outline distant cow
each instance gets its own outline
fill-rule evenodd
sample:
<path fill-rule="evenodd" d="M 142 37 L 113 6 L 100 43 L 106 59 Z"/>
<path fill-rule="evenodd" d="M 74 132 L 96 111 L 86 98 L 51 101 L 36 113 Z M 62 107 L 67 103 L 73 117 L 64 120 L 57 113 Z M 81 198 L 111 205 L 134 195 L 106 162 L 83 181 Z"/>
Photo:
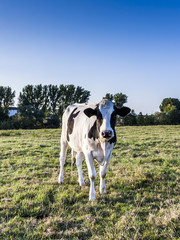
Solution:
<path fill-rule="evenodd" d="M 76 158 L 76 163 L 78 171 L 79 179 L 79 183 L 81 187 L 85 184 L 83 179 L 82 166 L 83 156 L 85 156 L 86 163 L 87 163 L 89 179 L 90 179 L 90 185 L 89 200 L 95 200 L 96 197 L 94 184 L 96 177 L 96 171 L 94 167 L 93 160 L 95 159 L 100 165 L 100 193 L 106 193 L 105 178 L 107 170 L 108 165 L 112 154 L 112 150 L 116 142 L 116 134 L 115 129 L 116 119 L 116 115 L 125 116 L 131 111 L 128 107 L 117 108 L 110 100 L 104 99 L 98 104 L 88 104 L 90 105 L 81 104 L 69 105 L 63 115 L 62 127 L 61 142 L 60 162 L 60 166 L 59 183 L 62 184 L 63 182 L 63 169 L 65 162 L 66 154 L 68 145 L 77 153 Z"/>

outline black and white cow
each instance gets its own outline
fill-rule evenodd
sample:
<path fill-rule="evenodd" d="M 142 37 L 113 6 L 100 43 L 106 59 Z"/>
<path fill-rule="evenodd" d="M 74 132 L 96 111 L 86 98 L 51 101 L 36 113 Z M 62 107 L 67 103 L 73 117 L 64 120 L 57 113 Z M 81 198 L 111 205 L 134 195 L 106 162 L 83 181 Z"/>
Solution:
<path fill-rule="evenodd" d="M 83 179 L 82 166 L 83 156 L 85 156 L 86 163 L 87 163 L 89 179 L 90 179 L 90 185 L 89 200 L 96 200 L 94 183 L 96 178 L 96 171 L 93 164 L 94 158 L 100 165 L 100 193 L 106 193 L 105 178 L 108 165 L 112 154 L 112 150 L 116 142 L 116 134 L 115 129 L 116 119 L 116 115 L 125 116 L 131 111 L 128 107 L 117 108 L 110 100 L 104 99 L 98 104 L 77 104 L 68 106 L 66 110 L 63 115 L 62 127 L 61 142 L 60 162 L 60 166 L 59 183 L 62 184 L 63 182 L 63 169 L 65 162 L 66 154 L 68 145 L 77 153 L 76 158 L 76 163 L 78 171 L 79 179 L 79 183 L 81 187 L 85 184 Z"/>

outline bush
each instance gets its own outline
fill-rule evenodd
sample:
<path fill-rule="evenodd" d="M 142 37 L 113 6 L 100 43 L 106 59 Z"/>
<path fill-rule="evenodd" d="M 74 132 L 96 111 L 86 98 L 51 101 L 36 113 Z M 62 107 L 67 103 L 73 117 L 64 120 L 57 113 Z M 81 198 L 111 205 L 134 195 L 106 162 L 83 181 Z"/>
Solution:
<path fill-rule="evenodd" d="M 0 122 L 0 129 L 2 130 L 6 130 L 13 129 L 13 125 L 11 121 L 9 119 L 8 121 L 4 121 Z"/>
<path fill-rule="evenodd" d="M 43 121 L 44 127 L 49 128 L 58 128 L 60 125 L 60 120 L 58 116 L 56 115 L 47 115 L 44 119 Z"/>

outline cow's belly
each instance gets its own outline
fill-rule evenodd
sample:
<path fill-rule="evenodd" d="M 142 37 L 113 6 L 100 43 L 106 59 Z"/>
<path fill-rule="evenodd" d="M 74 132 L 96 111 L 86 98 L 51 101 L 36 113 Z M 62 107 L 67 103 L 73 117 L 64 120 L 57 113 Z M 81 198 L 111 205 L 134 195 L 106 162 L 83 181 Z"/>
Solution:
<path fill-rule="evenodd" d="M 70 135 L 69 141 L 68 142 L 69 146 L 74 150 L 72 151 L 78 152 L 82 152 L 82 143 L 81 138 L 77 135 L 79 134 L 73 135 L 74 134 Z"/>
<path fill-rule="evenodd" d="M 70 141 L 68 143 L 70 147 L 71 147 L 73 151 L 78 152 L 83 152 L 82 149 L 81 145 L 77 143 L 77 140 L 76 142 Z"/>

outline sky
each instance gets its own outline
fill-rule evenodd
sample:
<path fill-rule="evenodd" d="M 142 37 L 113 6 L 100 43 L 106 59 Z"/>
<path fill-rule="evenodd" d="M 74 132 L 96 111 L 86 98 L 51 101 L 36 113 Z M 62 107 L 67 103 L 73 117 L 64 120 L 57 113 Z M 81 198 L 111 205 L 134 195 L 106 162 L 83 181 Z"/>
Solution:
<path fill-rule="evenodd" d="M 8 86 L 16 91 L 16 103 L 20 91 L 27 85 L 47 84 L 60 85 L 72 84 L 82 87 L 91 92 L 90 102 L 98 102 L 108 93 L 114 94 L 122 92 L 128 96 L 127 106 L 137 113 L 152 114 L 159 110 L 159 106 L 164 98 L 171 97 L 180 99 L 180 1 L 172 0 L 25 0 L 0 0 L 0 86 Z"/>

